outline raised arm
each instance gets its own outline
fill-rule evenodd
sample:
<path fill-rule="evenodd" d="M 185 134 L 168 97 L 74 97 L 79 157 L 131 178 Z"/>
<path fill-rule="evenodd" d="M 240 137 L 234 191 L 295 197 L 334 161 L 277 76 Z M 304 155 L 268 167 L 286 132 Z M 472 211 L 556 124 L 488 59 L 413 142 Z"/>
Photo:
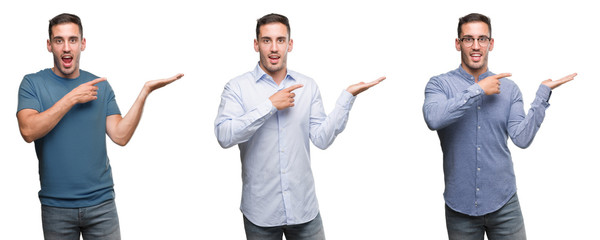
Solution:
<path fill-rule="evenodd" d="M 20 132 L 25 141 L 29 143 L 43 137 L 51 131 L 74 105 L 87 102 L 92 101 L 97 99 L 97 93 L 98 87 L 94 85 L 107 79 L 105 78 L 99 78 L 82 84 L 72 90 L 53 105 L 53 106 L 42 112 L 32 109 L 22 109 L 17 114 Z"/>
<path fill-rule="evenodd" d="M 108 135 L 112 141 L 121 146 L 123 146 L 127 144 L 133 135 L 138 125 L 141 118 L 145 102 L 150 93 L 157 89 L 161 88 L 183 77 L 184 75 L 180 73 L 168 78 L 149 81 L 145 83 L 138 97 L 124 118 L 119 114 L 107 116 L 106 129 Z"/>
<path fill-rule="evenodd" d="M 381 77 L 369 83 L 360 82 L 356 84 L 350 85 L 339 97 L 334 108 L 327 116 L 324 111 L 321 96 L 317 88 L 315 97 L 312 102 L 310 121 L 310 138 L 314 145 L 321 149 L 326 149 L 332 144 L 338 134 L 344 130 L 349 116 L 349 112 L 357 95 L 380 83 L 382 81 L 386 79 L 386 77 Z"/>
<path fill-rule="evenodd" d="M 553 80 L 549 79 L 542 82 L 536 94 L 536 96 L 526 116 L 524 113 L 522 97 L 520 91 L 517 91 L 518 96 L 515 96 L 511 108 L 508 124 L 508 132 L 511 139 L 515 145 L 521 148 L 526 148 L 531 144 L 545 117 L 545 109 L 549 107 L 548 101 L 552 90 L 574 79 L 577 74 L 575 73 L 566 76 L 558 80 Z"/>

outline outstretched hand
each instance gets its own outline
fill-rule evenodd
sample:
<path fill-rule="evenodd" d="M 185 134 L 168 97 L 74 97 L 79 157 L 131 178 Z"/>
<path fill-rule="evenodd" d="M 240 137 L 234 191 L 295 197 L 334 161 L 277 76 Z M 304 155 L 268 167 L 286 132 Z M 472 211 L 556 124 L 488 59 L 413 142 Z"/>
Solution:
<path fill-rule="evenodd" d="M 185 75 L 181 73 L 180 73 L 168 78 L 156 80 L 152 80 L 145 83 L 144 88 L 148 90 L 148 94 L 149 93 L 155 90 L 163 87 L 183 77 Z"/>
<path fill-rule="evenodd" d="M 356 84 L 350 85 L 346 90 L 354 96 L 355 96 L 368 89 L 378 84 L 382 81 L 386 79 L 386 77 L 380 77 L 378 79 L 368 83 L 361 82 Z"/>
<path fill-rule="evenodd" d="M 568 75 L 558 80 L 547 79 L 541 83 L 551 88 L 552 89 L 554 89 L 562 85 L 563 84 L 568 82 L 574 79 L 575 76 L 577 76 L 577 73 L 573 73 L 573 74 Z"/>

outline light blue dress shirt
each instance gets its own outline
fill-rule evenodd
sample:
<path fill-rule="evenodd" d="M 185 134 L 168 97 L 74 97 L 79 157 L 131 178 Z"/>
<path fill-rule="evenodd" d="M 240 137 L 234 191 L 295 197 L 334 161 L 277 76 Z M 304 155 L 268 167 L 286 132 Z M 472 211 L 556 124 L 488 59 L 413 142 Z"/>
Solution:
<path fill-rule="evenodd" d="M 551 92 L 550 88 L 541 84 L 527 115 L 525 115 L 521 92 L 514 82 L 505 78 L 501 79 L 500 94 L 486 95 L 471 75 L 460 66 L 456 70 L 431 78 L 426 87 L 423 112 L 426 123 L 431 130 L 437 130 L 443 153 L 443 162 L 445 186 L 444 198 L 446 203 L 452 210 L 473 216 L 480 216 L 499 210 L 516 192 L 516 181 L 510 152 L 507 143 L 509 135 L 515 145 L 523 149 L 530 145 L 544 118 Z M 480 80 L 496 74 L 488 71 L 480 76 Z"/>
<path fill-rule="evenodd" d="M 237 144 L 240 150 L 243 187 L 242 192 L 241 211 L 253 224 L 266 227 L 299 224 L 308 222 L 315 218 L 319 212 L 311 166 L 309 138 L 319 149 L 325 149 L 332 144 L 337 135 L 344 130 L 355 96 L 344 90 L 338 100 L 333 111 L 329 115 L 325 114 L 320 93 L 317 85 L 313 79 L 288 69 L 285 79 L 279 85 L 257 65 L 254 70 L 233 79 L 227 83 L 221 97 L 221 101 L 215 123 L 215 133 L 219 143 L 225 149 Z M 269 99 L 276 92 L 296 84 L 303 84 L 303 87 L 295 90 L 295 106 L 279 111 L 274 107 Z"/>

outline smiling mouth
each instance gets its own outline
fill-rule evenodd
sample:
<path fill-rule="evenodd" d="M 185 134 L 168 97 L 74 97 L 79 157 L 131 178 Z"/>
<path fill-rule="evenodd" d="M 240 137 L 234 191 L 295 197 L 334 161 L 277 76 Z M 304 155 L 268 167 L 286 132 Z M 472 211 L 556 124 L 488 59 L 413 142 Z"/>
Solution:
<path fill-rule="evenodd" d="M 269 61 L 273 64 L 275 64 L 279 62 L 280 57 L 275 55 L 271 55 L 273 56 L 269 56 Z"/>
<path fill-rule="evenodd" d="M 470 55 L 471 59 L 476 62 L 481 60 L 482 54 L 480 53 L 473 53 L 471 54 Z"/>

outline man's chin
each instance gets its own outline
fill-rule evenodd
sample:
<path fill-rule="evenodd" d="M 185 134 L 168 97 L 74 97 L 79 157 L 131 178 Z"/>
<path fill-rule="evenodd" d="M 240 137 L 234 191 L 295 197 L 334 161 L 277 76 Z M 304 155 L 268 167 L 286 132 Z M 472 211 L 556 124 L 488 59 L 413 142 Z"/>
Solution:
<path fill-rule="evenodd" d="M 67 68 L 61 67 L 58 68 L 58 69 L 61 75 L 65 77 L 66 78 L 72 78 L 76 71 L 74 67 Z"/>
<path fill-rule="evenodd" d="M 267 69 L 267 70 L 272 73 L 278 72 L 282 70 L 283 68 L 283 66 L 277 65 L 272 65 L 265 68 Z"/>
<path fill-rule="evenodd" d="M 471 62 L 466 64 L 468 67 L 469 68 L 473 70 L 480 70 L 485 67 L 485 64 L 482 62 Z"/>

